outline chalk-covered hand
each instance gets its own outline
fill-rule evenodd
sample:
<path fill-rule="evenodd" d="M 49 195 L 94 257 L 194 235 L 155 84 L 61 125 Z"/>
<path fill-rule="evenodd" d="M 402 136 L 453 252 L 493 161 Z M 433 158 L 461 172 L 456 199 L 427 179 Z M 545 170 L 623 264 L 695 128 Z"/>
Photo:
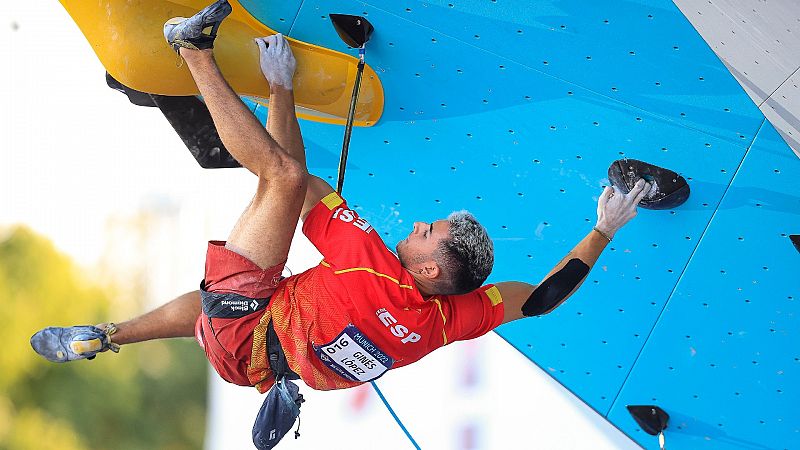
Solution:
<path fill-rule="evenodd" d="M 628 194 L 624 194 L 619 188 L 607 186 L 599 198 L 597 212 L 598 218 L 596 226 L 600 231 L 606 234 L 609 238 L 613 238 L 616 232 L 637 215 L 637 205 L 641 199 L 645 197 L 652 187 L 652 183 L 646 183 L 644 179 L 639 179 Z"/>
<path fill-rule="evenodd" d="M 260 67 L 265 77 L 271 86 L 279 86 L 291 90 L 293 87 L 292 81 L 296 68 L 296 61 L 288 42 L 281 33 L 261 38 L 256 38 L 255 41 L 259 47 L 260 59 Z"/>

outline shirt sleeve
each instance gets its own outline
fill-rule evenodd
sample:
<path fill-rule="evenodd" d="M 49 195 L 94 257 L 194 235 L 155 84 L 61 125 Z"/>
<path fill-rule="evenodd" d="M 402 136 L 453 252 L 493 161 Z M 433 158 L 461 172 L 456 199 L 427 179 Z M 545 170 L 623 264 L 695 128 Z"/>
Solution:
<path fill-rule="evenodd" d="M 473 339 L 485 334 L 502 324 L 504 312 L 504 307 L 502 297 L 496 286 L 489 284 L 467 294 L 451 296 L 445 296 L 434 300 L 440 303 L 442 315 L 444 320 L 444 330 L 447 343 L 456 341 Z"/>
<path fill-rule="evenodd" d="M 364 219 L 359 216 L 356 212 L 348 207 L 344 199 L 334 192 L 321 199 L 319 203 L 313 207 L 307 216 L 303 224 L 303 232 L 323 256 L 328 263 L 339 264 L 346 264 L 359 263 L 370 247 L 376 245 L 385 246 L 377 231 Z"/>

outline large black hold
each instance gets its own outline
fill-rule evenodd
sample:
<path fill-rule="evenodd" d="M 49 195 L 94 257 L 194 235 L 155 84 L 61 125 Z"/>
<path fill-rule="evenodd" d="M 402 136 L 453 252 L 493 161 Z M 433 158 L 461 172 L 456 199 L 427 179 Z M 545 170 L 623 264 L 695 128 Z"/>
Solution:
<path fill-rule="evenodd" d="M 662 210 L 674 208 L 684 203 L 690 195 L 690 188 L 685 179 L 674 171 L 638 160 L 625 158 L 613 162 L 608 170 L 608 177 L 612 184 L 627 194 L 634 186 L 639 179 L 643 178 L 652 183 L 654 188 L 639 202 L 639 206 L 648 209 Z"/>
<path fill-rule="evenodd" d="M 126 95 L 131 103 L 138 106 L 155 107 L 156 105 L 150 96 L 150 94 L 135 90 L 124 85 L 113 77 L 107 72 L 105 75 L 107 86 Z"/>
<path fill-rule="evenodd" d="M 198 98 L 194 96 L 166 96 L 142 92 L 126 86 L 106 72 L 106 81 L 109 87 L 125 94 L 130 102 L 138 106 L 158 107 L 189 150 L 192 155 L 201 167 L 210 169 L 219 168 L 234 168 L 242 166 L 230 154 L 225 148 L 215 127 L 209 111 L 205 104 Z"/>
<path fill-rule="evenodd" d="M 154 101 L 170 124 L 182 140 L 200 166 L 209 169 L 242 167 L 226 149 L 216 129 L 207 106 L 198 98 L 193 96 L 185 96 L 175 97 L 171 96 L 151 95 Z"/>

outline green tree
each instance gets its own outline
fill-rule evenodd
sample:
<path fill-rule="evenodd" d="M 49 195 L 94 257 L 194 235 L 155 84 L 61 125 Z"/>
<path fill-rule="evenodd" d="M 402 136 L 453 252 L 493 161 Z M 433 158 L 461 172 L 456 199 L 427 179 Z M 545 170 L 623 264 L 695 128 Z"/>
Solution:
<path fill-rule="evenodd" d="M 59 364 L 49 363 L 34 353 L 28 339 L 37 330 L 51 325 L 93 324 L 108 320 L 113 304 L 106 290 L 90 284 L 69 259 L 57 251 L 50 242 L 24 227 L 16 227 L 3 234 L 0 249 L 0 346 L 0 450 L 56 448 L 67 450 L 89 448 L 144 449 L 196 449 L 202 447 L 205 425 L 207 366 L 203 353 L 191 339 L 148 342 L 126 347 L 118 354 L 102 354 L 96 360 Z"/>

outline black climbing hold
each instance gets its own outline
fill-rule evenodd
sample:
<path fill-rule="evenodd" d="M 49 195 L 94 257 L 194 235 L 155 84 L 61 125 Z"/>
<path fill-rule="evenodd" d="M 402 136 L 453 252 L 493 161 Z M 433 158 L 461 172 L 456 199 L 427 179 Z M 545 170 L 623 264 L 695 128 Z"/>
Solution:
<path fill-rule="evenodd" d="M 669 420 L 669 416 L 664 410 L 657 406 L 653 405 L 628 405 L 627 408 L 629 412 L 640 427 L 644 431 L 651 435 L 657 435 L 665 429 L 666 429 Z"/>
<path fill-rule="evenodd" d="M 330 19 L 337 33 L 347 46 L 354 48 L 358 48 L 363 46 L 370 38 L 374 30 L 373 26 L 366 18 L 359 16 L 340 14 L 329 14 Z"/>
<path fill-rule="evenodd" d="M 800 252 L 800 235 L 795 234 L 789 236 L 791 241 L 797 250 Z"/>
<path fill-rule="evenodd" d="M 647 181 L 653 183 L 653 189 L 640 201 L 639 206 L 644 208 L 657 210 L 672 209 L 682 204 L 688 199 L 690 191 L 689 185 L 684 178 L 673 171 L 638 160 L 625 158 L 613 162 L 608 170 L 608 177 L 612 184 L 627 194 L 639 179 L 643 178 Z"/>
<path fill-rule="evenodd" d="M 126 86 L 106 72 L 106 81 L 109 87 L 125 94 L 133 105 L 159 108 L 201 167 L 206 168 L 233 168 L 241 166 L 224 147 L 206 105 L 197 96 L 165 96 L 141 92 Z"/>
<path fill-rule="evenodd" d="M 151 97 L 201 167 L 208 169 L 242 167 L 225 148 L 213 122 L 209 111 L 204 103 L 198 98 L 194 96 L 165 96 L 152 94 Z"/>
<path fill-rule="evenodd" d="M 124 85 L 111 76 L 107 71 L 106 74 L 106 82 L 109 87 L 125 94 L 131 103 L 138 106 L 155 107 L 156 105 L 148 93 L 138 91 Z"/>

